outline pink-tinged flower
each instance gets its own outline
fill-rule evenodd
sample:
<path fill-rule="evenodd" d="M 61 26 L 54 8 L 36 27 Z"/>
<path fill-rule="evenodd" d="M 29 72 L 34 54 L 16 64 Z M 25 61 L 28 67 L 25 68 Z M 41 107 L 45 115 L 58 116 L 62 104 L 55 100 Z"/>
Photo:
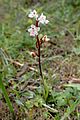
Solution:
<path fill-rule="evenodd" d="M 37 20 L 38 16 L 37 12 L 38 11 L 35 10 L 31 11 L 31 13 L 27 16 L 31 18 L 36 18 Z"/>
<path fill-rule="evenodd" d="M 28 32 L 30 32 L 30 36 L 34 36 L 33 37 L 37 35 L 38 35 L 38 31 L 40 30 L 40 27 L 36 27 L 35 25 L 31 25 L 31 28 L 28 29 Z"/>
<path fill-rule="evenodd" d="M 44 14 L 43 16 L 43 12 L 40 17 L 38 19 L 39 23 L 45 24 L 49 24 L 47 23 L 50 21 L 46 20 L 46 16 Z"/>

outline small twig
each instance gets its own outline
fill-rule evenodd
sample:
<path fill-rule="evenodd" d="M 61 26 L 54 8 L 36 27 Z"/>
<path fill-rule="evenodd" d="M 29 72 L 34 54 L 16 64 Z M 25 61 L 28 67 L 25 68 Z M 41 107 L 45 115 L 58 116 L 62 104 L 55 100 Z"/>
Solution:
<path fill-rule="evenodd" d="M 69 77 L 69 83 L 75 83 L 76 85 L 76 83 L 80 84 L 80 79 L 79 78 Z"/>
<path fill-rule="evenodd" d="M 59 111 L 45 104 L 42 105 L 47 108 L 53 112 L 55 113 Z"/>
<path fill-rule="evenodd" d="M 17 77 L 19 77 L 23 75 L 23 73 L 24 75 L 26 71 L 30 70 L 36 72 L 38 72 L 38 70 L 33 68 L 34 67 L 30 67 L 28 64 L 24 63 L 26 64 L 22 64 L 18 62 L 11 59 L 8 59 L 8 61 L 9 61 L 13 64 L 17 66 L 22 67 L 22 70 L 21 71 L 17 73 Z"/>
<path fill-rule="evenodd" d="M 18 62 L 13 60 L 14 59 L 9 59 L 7 60 L 11 62 L 11 63 L 17 65 L 15 66 L 23 67 L 21 66 L 25 65 Z"/>

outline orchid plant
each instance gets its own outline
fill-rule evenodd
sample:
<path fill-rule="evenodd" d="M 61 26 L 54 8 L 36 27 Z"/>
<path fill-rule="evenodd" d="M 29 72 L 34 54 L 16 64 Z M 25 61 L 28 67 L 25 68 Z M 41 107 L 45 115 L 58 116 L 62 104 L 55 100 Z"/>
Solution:
<path fill-rule="evenodd" d="M 44 37 L 39 38 L 40 24 L 44 24 L 45 25 L 49 23 L 49 22 L 46 18 L 46 16 L 42 13 L 40 16 L 38 15 L 36 10 L 32 10 L 34 11 L 31 11 L 29 15 L 27 16 L 32 19 L 33 18 L 34 18 L 36 22 L 35 21 L 35 26 L 33 23 L 31 26 L 28 30 L 28 31 L 30 34 L 30 36 L 35 37 L 36 37 L 36 47 L 38 51 L 36 52 L 31 52 L 31 53 L 33 57 L 37 56 L 39 59 L 39 68 L 41 77 L 43 78 L 43 76 L 41 66 L 41 60 L 40 56 L 41 56 L 40 50 L 42 43 L 43 43 L 49 40 L 47 37 L 47 35 L 42 36 Z"/>

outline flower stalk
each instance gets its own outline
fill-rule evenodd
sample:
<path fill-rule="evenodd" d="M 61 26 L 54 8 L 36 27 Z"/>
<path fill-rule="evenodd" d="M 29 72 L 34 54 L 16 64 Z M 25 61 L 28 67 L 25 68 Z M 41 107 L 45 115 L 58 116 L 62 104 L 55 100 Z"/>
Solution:
<path fill-rule="evenodd" d="M 39 64 L 40 75 L 43 80 L 42 68 L 41 65 L 41 59 L 40 46 L 38 34 L 36 37 L 38 45 L 38 52 Z"/>
<path fill-rule="evenodd" d="M 40 75 L 43 80 L 42 68 L 41 65 L 41 58 L 40 45 L 40 41 L 38 35 L 36 36 L 37 42 L 36 44 L 38 44 L 38 56 L 39 60 L 38 58 L 39 65 Z M 39 21 L 37 19 L 36 21 L 36 27 L 38 27 L 38 25 Z"/>

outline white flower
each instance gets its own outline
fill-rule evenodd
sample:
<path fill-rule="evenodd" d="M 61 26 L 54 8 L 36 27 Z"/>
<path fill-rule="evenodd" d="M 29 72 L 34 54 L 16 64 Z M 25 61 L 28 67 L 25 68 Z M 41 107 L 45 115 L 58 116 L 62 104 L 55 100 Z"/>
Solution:
<path fill-rule="evenodd" d="M 43 16 L 43 12 L 40 17 L 38 19 L 39 23 L 45 24 L 49 24 L 47 23 L 50 21 L 46 20 L 46 16 L 44 14 Z"/>
<path fill-rule="evenodd" d="M 31 25 L 31 28 L 28 29 L 28 32 L 30 32 L 30 36 L 34 36 L 33 37 L 37 35 L 38 35 L 38 31 L 40 30 L 40 27 L 36 27 L 35 25 Z"/>
<path fill-rule="evenodd" d="M 31 11 L 31 13 L 27 16 L 31 18 L 36 18 L 37 20 L 38 16 L 37 12 L 38 11 L 35 10 Z"/>
<path fill-rule="evenodd" d="M 47 20 L 45 20 L 45 24 L 48 24 L 50 22 Z"/>

